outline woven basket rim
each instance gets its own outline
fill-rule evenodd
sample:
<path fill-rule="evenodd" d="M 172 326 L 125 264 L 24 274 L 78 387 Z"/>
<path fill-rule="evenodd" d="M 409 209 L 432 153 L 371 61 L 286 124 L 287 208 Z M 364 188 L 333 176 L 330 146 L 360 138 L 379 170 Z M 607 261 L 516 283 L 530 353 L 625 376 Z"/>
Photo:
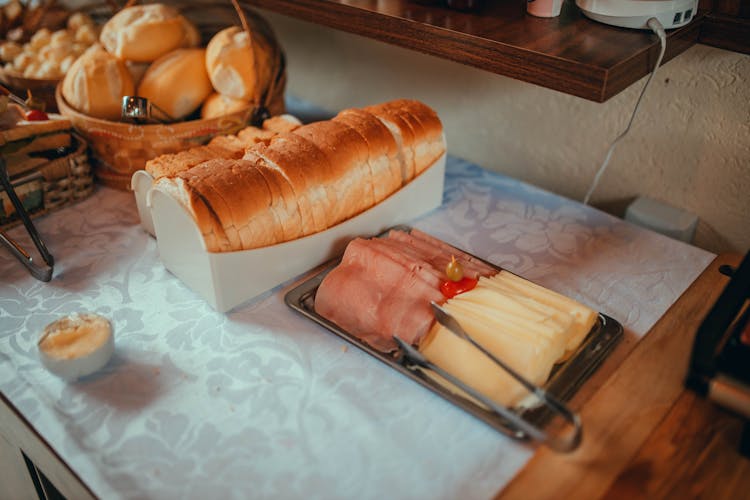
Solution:
<path fill-rule="evenodd" d="M 176 138 L 183 132 L 194 131 L 197 125 L 203 127 L 228 121 L 236 121 L 237 118 L 243 121 L 253 112 L 255 105 L 251 102 L 247 108 L 225 115 L 208 119 L 198 119 L 168 123 L 144 124 L 136 124 L 128 122 L 113 121 L 92 117 L 76 110 L 67 102 L 62 94 L 62 82 L 60 82 L 55 89 L 55 97 L 61 114 L 65 116 L 71 117 L 80 122 L 84 122 L 89 125 L 126 133 L 135 126 L 144 131 L 144 135 L 150 132 L 156 133 L 166 127 L 172 128 Z"/>
<path fill-rule="evenodd" d="M 20 83 L 32 83 L 38 86 L 47 86 L 51 87 L 57 85 L 63 78 L 46 79 L 26 77 L 16 72 L 6 70 L 4 66 L 0 65 L 0 81 L 4 81 L 12 85 L 11 81 L 14 80 Z"/>

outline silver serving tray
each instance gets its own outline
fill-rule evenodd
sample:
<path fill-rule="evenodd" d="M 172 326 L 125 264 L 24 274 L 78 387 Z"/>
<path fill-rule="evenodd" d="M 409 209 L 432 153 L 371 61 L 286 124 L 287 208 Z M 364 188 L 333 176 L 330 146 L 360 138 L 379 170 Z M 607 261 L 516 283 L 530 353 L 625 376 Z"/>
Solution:
<path fill-rule="evenodd" d="M 504 418 L 469 399 L 451 391 L 427 376 L 418 368 L 414 368 L 406 362 L 400 351 L 388 352 L 381 351 L 368 344 L 317 313 L 314 307 L 315 294 L 321 282 L 328 273 L 339 264 L 341 256 L 326 264 L 323 268 L 285 294 L 285 302 L 289 307 L 318 324 L 397 371 L 473 415 L 504 434 L 525 438 L 523 434 L 518 433 Z M 598 320 L 575 353 L 562 363 L 555 365 L 549 378 L 543 387 L 550 394 L 562 401 L 568 401 L 594 372 L 622 338 L 623 329 L 620 323 L 606 315 L 599 313 Z M 546 406 L 514 410 L 526 420 L 538 427 L 543 427 L 555 416 Z M 399 226 L 391 229 L 410 231 L 409 227 Z M 499 267 L 478 257 L 474 256 L 500 271 Z"/>

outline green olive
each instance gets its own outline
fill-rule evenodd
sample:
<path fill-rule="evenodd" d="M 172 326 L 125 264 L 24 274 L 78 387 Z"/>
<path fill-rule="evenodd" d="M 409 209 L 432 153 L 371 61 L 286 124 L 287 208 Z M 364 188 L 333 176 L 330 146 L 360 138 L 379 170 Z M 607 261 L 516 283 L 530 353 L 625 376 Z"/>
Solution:
<path fill-rule="evenodd" d="M 463 269 L 460 263 L 452 255 L 451 261 L 447 265 L 445 271 L 448 279 L 455 282 L 460 281 L 463 277 Z"/>

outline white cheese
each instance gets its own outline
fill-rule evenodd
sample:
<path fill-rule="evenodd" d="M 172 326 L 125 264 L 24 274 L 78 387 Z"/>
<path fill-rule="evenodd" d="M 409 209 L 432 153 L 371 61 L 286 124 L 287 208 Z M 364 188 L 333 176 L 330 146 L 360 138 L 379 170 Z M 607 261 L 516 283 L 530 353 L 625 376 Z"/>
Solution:
<path fill-rule="evenodd" d="M 579 345 L 596 321 L 596 313 L 580 303 L 506 272 L 502 272 L 490 278 L 481 278 L 475 289 L 458 295 L 443 304 L 444 309 L 452 315 L 474 340 L 534 384 L 543 385 L 548 379 L 554 365 L 566 359 Z M 525 388 L 474 346 L 436 323 L 420 344 L 419 350 L 431 361 L 476 390 L 500 404 L 507 406 L 520 405 L 529 394 Z M 459 389 L 433 373 L 425 373 L 454 392 L 461 393 Z"/>
<path fill-rule="evenodd" d="M 591 329 L 597 319 L 597 312 L 570 298 L 536 284 L 506 271 L 500 271 L 494 278 L 503 282 L 511 287 L 541 303 L 555 308 L 571 315 L 574 321 L 578 326 L 569 340 L 568 349 L 575 349 L 585 337 Z"/>

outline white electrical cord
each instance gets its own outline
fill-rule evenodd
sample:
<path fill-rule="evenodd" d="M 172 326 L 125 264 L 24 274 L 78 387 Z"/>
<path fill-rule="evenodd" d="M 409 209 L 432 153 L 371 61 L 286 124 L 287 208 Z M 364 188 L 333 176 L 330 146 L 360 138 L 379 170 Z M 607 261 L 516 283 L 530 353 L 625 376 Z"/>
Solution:
<path fill-rule="evenodd" d="M 666 49 L 666 35 L 663 25 L 655 18 L 650 18 L 647 22 L 647 26 L 658 36 L 660 43 L 660 52 L 655 64 L 654 68 L 648 78 L 638 98 L 629 122 L 626 128 L 611 144 L 607 152 L 604 160 L 596 173 L 592 183 L 582 202 L 587 205 L 609 163 L 612 154 L 618 142 L 626 136 L 630 129 L 633 123 L 643 97 L 656 72 L 660 65 Z"/>

